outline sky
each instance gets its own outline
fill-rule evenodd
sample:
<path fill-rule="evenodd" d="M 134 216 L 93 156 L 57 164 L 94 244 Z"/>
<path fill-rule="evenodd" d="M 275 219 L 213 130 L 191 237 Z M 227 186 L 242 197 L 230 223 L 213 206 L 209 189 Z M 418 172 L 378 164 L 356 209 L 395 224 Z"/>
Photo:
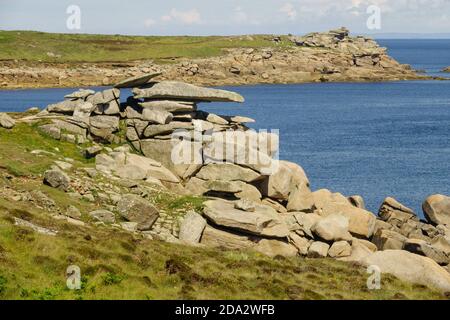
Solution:
<path fill-rule="evenodd" d="M 69 0 L 0 0 L 0 30 L 31 30 L 51 32 L 150 35 L 223 35 L 246 34 L 303 34 L 314 31 L 324 31 L 343 26 L 348 27 L 353 33 L 360 34 L 393 33 L 450 33 L 450 0 L 266 0 L 158 0 Z M 377 24 L 368 25 L 366 21 L 375 17 Z"/>

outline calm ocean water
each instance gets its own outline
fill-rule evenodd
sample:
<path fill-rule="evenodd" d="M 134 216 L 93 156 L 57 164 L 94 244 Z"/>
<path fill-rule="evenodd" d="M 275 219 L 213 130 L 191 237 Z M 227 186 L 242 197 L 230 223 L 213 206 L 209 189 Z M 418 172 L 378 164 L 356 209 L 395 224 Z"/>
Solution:
<path fill-rule="evenodd" d="M 236 114 L 250 116 L 258 121 L 252 126 L 256 129 L 280 129 L 281 158 L 299 163 L 308 174 L 313 189 L 327 188 L 347 195 L 358 194 L 363 196 L 369 209 L 376 213 L 385 196 L 392 196 L 421 214 L 421 204 L 428 195 L 435 193 L 450 194 L 450 82 L 432 81 L 413 81 L 388 83 L 338 83 L 283 85 L 266 85 L 231 87 L 226 88 L 241 93 L 246 99 L 245 104 L 204 104 L 201 109 L 221 114 Z M 381 44 L 389 49 L 389 53 L 401 62 L 410 64 L 431 74 L 445 76 L 439 71 L 450 64 L 450 40 L 379 40 Z M 0 91 L 0 111 L 21 111 L 32 106 L 44 106 L 62 99 L 63 95 L 73 91 L 72 89 L 39 89 L 29 90 Z"/>

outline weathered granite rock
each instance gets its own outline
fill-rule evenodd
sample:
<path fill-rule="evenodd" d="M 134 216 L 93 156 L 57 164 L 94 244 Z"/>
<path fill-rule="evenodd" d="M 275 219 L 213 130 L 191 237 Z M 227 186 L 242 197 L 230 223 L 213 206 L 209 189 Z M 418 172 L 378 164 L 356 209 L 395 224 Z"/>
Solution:
<path fill-rule="evenodd" d="M 83 103 L 83 100 L 67 100 L 54 104 L 52 104 L 48 105 L 46 109 L 48 112 L 61 113 L 73 114 L 76 108 L 79 104 Z"/>
<path fill-rule="evenodd" d="M 352 205 L 358 208 L 365 209 L 365 204 L 364 200 L 361 196 L 357 195 L 353 195 L 353 196 L 348 197 L 349 200 Z"/>
<path fill-rule="evenodd" d="M 299 226 L 299 230 L 301 230 L 303 234 L 309 237 L 310 238 L 314 238 L 312 231 L 312 227 L 319 221 L 324 218 L 320 216 L 312 213 L 308 214 L 301 212 L 298 213 L 294 213 L 294 216 Z"/>
<path fill-rule="evenodd" d="M 385 229 L 381 229 L 376 232 L 373 237 L 372 242 L 377 246 L 378 250 L 389 250 L 387 249 L 395 250 L 399 250 L 403 249 L 403 246 L 407 239 L 406 237 L 397 232 L 390 230 Z"/>
<path fill-rule="evenodd" d="M 250 235 L 239 234 L 235 232 L 231 231 L 225 231 L 217 229 L 207 225 L 204 230 L 201 239 L 200 243 L 207 246 L 214 247 L 221 247 L 234 250 L 239 249 L 244 249 L 253 247 L 257 244 L 254 242 L 258 239 Z"/>
<path fill-rule="evenodd" d="M 70 180 L 69 176 L 65 173 L 63 171 L 59 170 L 51 169 L 53 170 L 47 170 L 44 174 L 44 183 L 54 188 L 57 188 L 63 191 L 67 191 L 69 188 L 70 184 Z"/>
<path fill-rule="evenodd" d="M 351 256 L 352 250 L 351 245 L 346 241 L 337 241 L 332 244 L 328 252 L 328 255 L 332 258 L 338 258 L 347 257 Z"/>
<path fill-rule="evenodd" d="M 286 208 L 278 201 L 269 198 L 265 198 L 261 200 L 262 205 L 263 204 L 269 206 L 276 210 L 278 212 L 282 213 L 286 213 L 288 212 Z"/>
<path fill-rule="evenodd" d="M 89 147 L 85 149 L 83 153 L 86 158 L 91 158 L 95 157 L 102 152 L 103 149 L 104 148 L 99 145 L 96 145 Z"/>
<path fill-rule="evenodd" d="M 8 129 L 12 129 L 15 125 L 15 120 L 8 115 L 9 114 L 4 113 L 0 113 L 0 127 L 2 127 Z"/>
<path fill-rule="evenodd" d="M 430 196 L 426 199 L 422 206 L 423 211 L 425 216 L 430 223 L 437 225 L 442 224 L 450 227 L 450 197 L 443 195 L 438 194 Z"/>
<path fill-rule="evenodd" d="M 441 265 L 446 265 L 450 263 L 450 257 L 443 251 L 427 243 L 426 241 L 418 239 L 407 239 L 403 247 L 404 250 L 417 254 L 428 257 L 436 262 Z"/>
<path fill-rule="evenodd" d="M 257 122 L 253 119 L 248 117 L 238 116 L 231 116 L 233 117 L 229 117 L 229 121 L 232 122 L 240 124 L 245 123 L 252 123 Z"/>
<path fill-rule="evenodd" d="M 324 216 L 332 214 L 339 214 L 349 218 L 349 232 L 358 237 L 369 238 L 373 233 L 376 221 L 376 217 L 370 212 L 363 209 L 357 208 L 352 205 L 351 204 L 346 197 L 338 193 L 331 193 L 329 190 L 323 189 L 312 193 L 314 200 L 315 207 L 317 208 L 319 215 Z"/>
<path fill-rule="evenodd" d="M 90 125 L 96 128 L 103 129 L 109 129 L 113 131 L 115 131 L 119 129 L 119 117 L 114 116 L 98 115 L 90 117 Z"/>
<path fill-rule="evenodd" d="M 96 115 L 98 116 L 93 116 L 89 118 L 90 125 L 89 128 L 91 135 L 95 136 L 101 139 L 110 143 L 117 142 L 118 137 L 113 134 L 119 130 L 119 117 L 114 116 L 102 115 Z"/>
<path fill-rule="evenodd" d="M 196 195 L 205 195 L 218 196 L 220 197 L 244 199 L 257 202 L 261 199 L 261 195 L 257 188 L 250 184 L 240 181 L 211 180 L 204 180 L 193 177 L 189 181 L 186 185 L 187 190 Z"/>
<path fill-rule="evenodd" d="M 261 205 L 256 205 L 255 211 L 250 213 L 240 210 L 234 208 L 234 203 L 230 201 L 221 200 L 209 200 L 204 203 L 204 215 L 215 224 L 240 231 L 247 232 L 256 235 L 282 238 L 289 236 L 289 230 L 284 221 L 280 219 L 276 211 L 269 207 Z"/>
<path fill-rule="evenodd" d="M 289 195 L 287 204 L 286 209 L 291 212 L 297 211 L 310 212 L 315 208 L 313 196 L 309 188 L 306 184 L 302 183 L 302 184 L 295 186 L 291 191 Z"/>
<path fill-rule="evenodd" d="M 245 199 L 242 199 L 234 202 L 234 208 L 240 210 L 248 212 L 254 212 L 256 211 L 256 207 L 255 203 L 249 200 Z"/>
<path fill-rule="evenodd" d="M 237 198 L 240 199 L 248 200 L 256 202 L 260 202 L 262 196 L 258 189 L 254 186 L 251 184 L 246 183 L 241 181 L 240 181 L 234 183 L 237 183 L 240 185 L 241 191 L 238 192 L 233 195 Z"/>
<path fill-rule="evenodd" d="M 78 119 L 74 118 L 67 117 L 63 120 L 54 120 L 52 121 L 54 126 L 62 130 L 63 131 L 77 135 L 82 135 L 80 136 L 86 137 L 86 133 L 87 125 Z"/>
<path fill-rule="evenodd" d="M 129 221 L 138 223 L 137 229 L 142 231 L 151 229 L 151 228 L 158 218 L 159 214 L 158 210 L 148 201 L 136 195 L 132 194 L 124 195 L 117 205 L 117 210 L 122 217 Z"/>
<path fill-rule="evenodd" d="M 193 102 L 183 101 L 161 100 L 149 100 L 144 102 L 140 102 L 139 105 L 144 109 L 148 109 L 164 111 L 172 113 L 183 112 L 192 112 L 196 110 L 196 104 Z"/>
<path fill-rule="evenodd" d="M 187 243 L 199 243 L 203 232 L 207 224 L 205 219 L 197 213 L 192 211 L 186 214 L 180 226 L 179 237 L 180 240 Z"/>
<path fill-rule="evenodd" d="M 96 107 L 95 111 L 97 114 L 112 115 L 116 115 L 120 113 L 120 102 L 117 100 L 116 100 L 109 101 L 111 102 L 96 105 Z"/>
<path fill-rule="evenodd" d="M 355 238 L 352 239 L 352 244 L 356 242 L 357 242 L 362 245 L 368 248 L 370 251 L 375 252 L 378 250 L 377 246 L 373 243 L 368 240 L 361 239 Z"/>
<path fill-rule="evenodd" d="M 160 124 L 167 124 L 171 122 L 173 118 L 173 115 L 167 111 L 145 108 L 142 112 L 142 120 L 149 121 L 153 123 Z"/>
<path fill-rule="evenodd" d="M 323 258 L 327 257 L 330 246 L 326 243 L 318 241 L 314 241 L 310 246 L 308 250 L 308 255 L 306 255 L 310 258 Z"/>
<path fill-rule="evenodd" d="M 311 227 L 311 231 L 317 236 L 322 239 L 326 241 L 339 241 L 343 240 L 347 241 L 351 241 L 352 237 L 348 231 L 349 223 L 349 219 L 341 215 L 331 214 L 318 221 Z"/>
<path fill-rule="evenodd" d="M 111 224 L 115 223 L 115 217 L 113 213 L 107 210 L 97 210 L 89 213 L 89 216 L 96 220 L 107 224 Z"/>
<path fill-rule="evenodd" d="M 269 239 L 261 239 L 253 249 L 261 253 L 270 257 L 282 256 L 287 257 L 294 257 L 298 255 L 298 251 L 295 246 L 279 240 Z"/>
<path fill-rule="evenodd" d="M 382 273 L 387 273 L 392 274 L 402 280 L 414 283 L 436 288 L 444 292 L 450 292 L 450 274 L 443 268 L 431 259 L 402 250 L 387 250 L 385 251 L 378 251 L 368 256 L 362 261 L 365 266 L 374 265 L 379 267 Z"/>
<path fill-rule="evenodd" d="M 148 73 L 148 74 L 131 77 L 125 79 L 119 82 L 114 85 L 114 88 L 132 88 L 141 86 L 146 84 L 152 79 L 162 74 L 161 72 L 155 72 L 151 73 Z"/>
<path fill-rule="evenodd" d="M 57 140 L 59 140 L 61 137 L 61 129 L 56 126 L 52 124 L 44 124 L 46 125 L 39 126 L 39 128 L 42 132 L 51 137 Z"/>
<path fill-rule="evenodd" d="M 205 180 L 215 180 L 234 181 L 238 181 L 251 182 L 262 178 L 261 174 L 253 170 L 244 167 L 229 163 L 212 163 L 202 167 L 195 177 Z"/>
<path fill-rule="evenodd" d="M 64 96 L 65 99 L 72 100 L 82 99 L 84 100 L 89 96 L 95 94 L 95 91 L 88 89 L 80 89 L 70 94 Z"/>
<path fill-rule="evenodd" d="M 58 232 L 58 231 L 42 227 L 34 224 L 28 221 L 15 217 L 14 218 L 14 225 L 29 228 L 38 233 L 51 236 L 56 236 Z"/>
<path fill-rule="evenodd" d="M 173 172 L 180 178 L 187 179 L 200 169 L 203 163 L 202 150 L 202 144 L 197 142 L 192 142 L 186 141 L 180 142 L 169 140 L 146 139 L 140 141 L 142 151 L 145 156 L 153 159 L 161 163 L 165 167 Z"/>
<path fill-rule="evenodd" d="M 286 200 L 293 188 L 300 184 L 304 184 L 307 188 L 309 186 L 309 182 L 302 168 L 299 166 L 294 169 L 291 164 L 286 161 L 278 161 L 277 170 L 272 174 L 267 177 L 265 181 L 261 185 L 261 191 L 263 195 L 272 198 L 277 199 L 281 199 Z"/>
<path fill-rule="evenodd" d="M 450 66 L 445 68 L 441 71 L 444 72 L 449 72 L 450 74 Z"/>
<path fill-rule="evenodd" d="M 203 155 L 204 163 L 232 163 L 250 168 L 264 175 L 269 175 L 274 173 L 277 168 L 277 162 L 273 160 L 270 156 L 253 148 L 249 148 L 247 145 L 234 142 L 225 142 L 220 139 L 218 139 L 203 146 Z"/>
<path fill-rule="evenodd" d="M 416 215 L 413 210 L 403 205 L 393 198 L 387 197 L 384 201 L 379 210 L 379 215 L 381 219 L 389 223 L 398 227 L 405 223 L 410 219 L 414 219 L 418 220 Z"/>
<path fill-rule="evenodd" d="M 75 219 L 79 219 L 83 216 L 82 215 L 79 209 L 76 207 L 72 205 L 70 205 L 67 209 L 65 215 L 71 218 Z"/>
<path fill-rule="evenodd" d="M 450 234 L 449 236 L 443 235 L 441 235 L 436 237 L 431 241 L 430 245 L 439 250 L 440 250 L 446 254 L 450 257 Z"/>
<path fill-rule="evenodd" d="M 151 125 L 146 128 L 143 134 L 146 138 L 151 138 L 160 135 L 164 135 L 171 134 L 176 130 L 192 130 L 194 126 L 190 123 L 177 121 L 173 121 L 167 124 Z"/>
<path fill-rule="evenodd" d="M 390 230 L 399 230 L 397 227 L 393 226 L 390 224 L 382 220 L 378 219 L 377 218 L 375 225 L 374 231 L 373 234 L 377 233 L 380 230 L 385 230 L 383 229 Z"/>
<path fill-rule="evenodd" d="M 205 120 L 209 122 L 221 125 L 227 125 L 229 122 L 225 118 L 212 113 L 208 113 Z"/>
<path fill-rule="evenodd" d="M 118 89 L 112 88 L 114 89 L 108 89 L 103 91 L 97 92 L 94 94 L 87 97 L 86 102 L 90 102 L 94 105 L 98 105 L 109 104 L 111 101 L 120 99 L 120 90 Z"/>
<path fill-rule="evenodd" d="M 207 101 L 214 102 L 212 101 L 231 102 L 244 102 L 244 98 L 236 93 L 223 90 L 204 88 L 185 83 L 173 81 L 164 81 L 155 83 L 148 88 L 142 89 L 132 89 L 136 99 L 142 98 L 165 99 L 184 99 L 196 101 Z"/>
<path fill-rule="evenodd" d="M 96 108 L 96 106 L 89 102 L 82 102 L 84 103 L 79 103 L 75 108 L 73 113 L 73 117 L 79 119 L 84 122 L 88 124 L 89 122 L 89 118 L 91 114 Z"/>
<path fill-rule="evenodd" d="M 303 256 L 305 256 L 308 254 L 308 250 L 310 246 L 310 242 L 308 239 L 304 238 L 293 232 L 292 231 L 289 235 L 289 242 L 294 246 L 297 248 L 299 254 Z"/>
<path fill-rule="evenodd" d="M 374 252 L 371 248 L 370 248 L 363 242 L 358 239 L 354 238 L 352 242 L 351 249 L 351 255 L 347 257 L 336 258 L 342 261 L 357 263 L 360 264 L 364 262 L 362 261 Z"/>
<path fill-rule="evenodd" d="M 213 130 L 214 128 L 214 124 L 210 123 L 210 122 L 199 119 L 196 119 L 192 120 L 192 123 L 195 131 L 201 132 L 205 132 L 207 131 L 209 132 Z"/>

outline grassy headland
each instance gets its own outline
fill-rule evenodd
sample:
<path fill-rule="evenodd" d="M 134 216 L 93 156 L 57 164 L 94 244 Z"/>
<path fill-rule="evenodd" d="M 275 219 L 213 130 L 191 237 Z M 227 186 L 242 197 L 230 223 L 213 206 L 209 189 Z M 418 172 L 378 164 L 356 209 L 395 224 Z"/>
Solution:
<path fill-rule="evenodd" d="M 29 31 L 0 31 L 0 60 L 21 60 L 47 62 L 120 62 L 147 59 L 153 59 L 161 62 L 170 61 L 174 58 L 206 58 L 221 55 L 224 49 L 233 48 L 257 48 L 274 46 L 270 36 L 261 35 L 243 36 L 135 36 L 109 35 L 69 34 L 48 33 Z M 292 46 L 293 44 L 285 37 L 279 46 Z"/>

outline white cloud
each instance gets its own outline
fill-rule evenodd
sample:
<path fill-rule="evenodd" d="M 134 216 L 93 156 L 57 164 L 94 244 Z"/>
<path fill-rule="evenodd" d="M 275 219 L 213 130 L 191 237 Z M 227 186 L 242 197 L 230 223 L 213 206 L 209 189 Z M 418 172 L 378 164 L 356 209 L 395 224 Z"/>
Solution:
<path fill-rule="evenodd" d="M 236 7 L 234 11 L 234 15 L 233 17 L 234 21 L 241 23 L 241 22 L 245 22 L 248 20 L 248 16 L 246 12 L 239 6 L 237 7 Z"/>
<path fill-rule="evenodd" d="M 172 17 L 169 15 L 165 15 L 161 17 L 161 20 L 164 22 L 168 22 L 172 20 Z"/>
<path fill-rule="evenodd" d="M 145 20 L 144 23 L 145 27 L 150 27 L 155 25 L 156 24 L 158 23 L 153 19 L 149 18 Z"/>
<path fill-rule="evenodd" d="M 297 11 L 294 6 L 290 3 L 286 3 L 280 8 L 280 12 L 286 14 L 289 20 L 295 20 L 297 16 Z"/>
<path fill-rule="evenodd" d="M 197 9 L 192 9 L 185 11 L 180 11 L 174 8 L 175 9 L 172 9 L 168 15 L 161 16 L 161 20 L 165 22 L 174 21 L 176 21 L 186 25 L 197 24 L 201 23 L 201 18 L 200 14 Z"/>

